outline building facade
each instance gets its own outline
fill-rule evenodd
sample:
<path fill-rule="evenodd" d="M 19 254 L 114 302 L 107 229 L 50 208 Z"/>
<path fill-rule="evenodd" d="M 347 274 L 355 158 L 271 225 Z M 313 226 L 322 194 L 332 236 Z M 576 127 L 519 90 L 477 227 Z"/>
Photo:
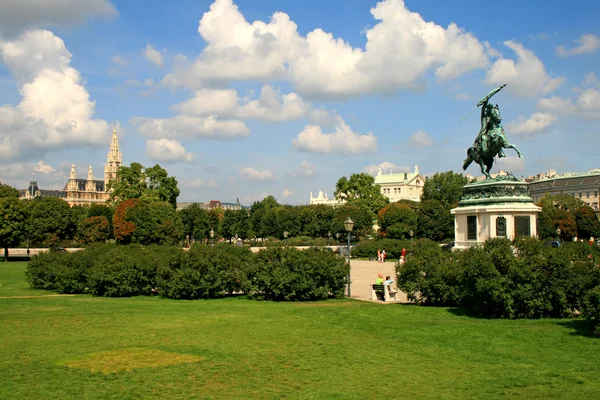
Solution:
<path fill-rule="evenodd" d="M 193 204 L 198 204 L 202 208 L 208 210 L 213 209 L 220 208 L 224 210 L 235 210 L 248 209 L 249 207 L 241 205 L 238 197 L 235 203 L 222 202 L 219 200 L 212 200 L 209 202 L 185 202 L 177 203 L 177 209 L 180 210 L 189 207 Z"/>
<path fill-rule="evenodd" d="M 580 199 L 596 211 L 599 211 L 600 197 L 600 169 L 593 169 L 585 173 L 569 173 L 557 174 L 554 170 L 528 177 L 530 195 L 536 203 L 547 193 L 551 195 L 566 194 Z"/>
<path fill-rule="evenodd" d="M 338 206 L 345 204 L 347 202 L 343 199 L 336 199 L 335 197 L 331 199 L 329 199 L 327 193 L 324 194 L 322 191 L 319 191 L 318 196 L 314 197 L 312 192 L 310 192 L 309 203 L 311 205 L 317 205 L 319 204 L 331 206 L 335 207 Z"/>
<path fill-rule="evenodd" d="M 420 202 L 423 190 L 425 179 L 419 172 L 418 166 L 415 166 L 414 172 L 384 174 L 381 168 L 378 169 L 378 172 L 375 178 L 375 184 L 378 184 L 383 195 L 388 198 L 391 203 L 401 200 L 408 200 Z"/>
<path fill-rule="evenodd" d="M 110 147 L 107 157 L 107 161 L 104 167 L 104 175 L 103 179 L 95 179 L 92 167 L 90 164 L 86 179 L 77 179 L 74 163 L 72 164 L 68 181 L 62 190 L 48 190 L 40 189 L 36 180 L 30 181 L 28 188 L 21 191 L 21 198 L 26 199 L 31 199 L 37 197 L 58 197 L 63 199 L 68 202 L 70 206 L 104 203 L 109 199 L 110 195 L 108 188 L 108 183 L 116 178 L 117 172 L 122 165 L 122 154 L 119 148 L 119 143 L 115 125 L 113 132 Z"/>

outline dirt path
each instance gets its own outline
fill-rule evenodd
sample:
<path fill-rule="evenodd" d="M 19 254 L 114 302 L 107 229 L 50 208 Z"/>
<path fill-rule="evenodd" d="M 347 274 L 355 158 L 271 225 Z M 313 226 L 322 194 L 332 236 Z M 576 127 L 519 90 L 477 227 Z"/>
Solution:
<path fill-rule="evenodd" d="M 385 277 L 389 275 L 396 281 L 395 264 L 395 260 L 389 260 L 383 264 L 376 261 L 355 260 L 351 260 L 351 297 L 355 299 L 362 300 L 371 301 L 383 304 L 389 304 L 401 302 L 407 302 L 407 298 L 405 293 L 399 292 L 397 296 L 399 300 L 395 302 L 390 302 L 386 303 L 378 300 L 370 300 L 371 295 L 370 284 L 374 283 L 379 273 L 380 273 Z M 396 283 L 391 286 L 396 289 Z"/>

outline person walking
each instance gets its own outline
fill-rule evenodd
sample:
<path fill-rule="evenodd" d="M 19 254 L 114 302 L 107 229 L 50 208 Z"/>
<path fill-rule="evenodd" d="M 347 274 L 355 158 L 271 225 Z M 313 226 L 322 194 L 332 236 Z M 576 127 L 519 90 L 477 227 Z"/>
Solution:
<path fill-rule="evenodd" d="M 377 251 L 377 261 L 380 262 L 381 262 L 381 252 L 379 248 Z"/>

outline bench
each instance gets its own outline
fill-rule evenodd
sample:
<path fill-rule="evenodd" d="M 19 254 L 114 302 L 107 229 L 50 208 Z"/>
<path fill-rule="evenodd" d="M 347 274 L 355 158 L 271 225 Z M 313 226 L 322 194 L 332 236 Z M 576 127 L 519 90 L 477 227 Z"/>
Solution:
<path fill-rule="evenodd" d="M 370 284 L 371 292 L 371 300 L 382 300 L 386 301 L 397 300 L 396 296 L 398 291 L 391 290 L 390 285 L 378 284 Z"/>

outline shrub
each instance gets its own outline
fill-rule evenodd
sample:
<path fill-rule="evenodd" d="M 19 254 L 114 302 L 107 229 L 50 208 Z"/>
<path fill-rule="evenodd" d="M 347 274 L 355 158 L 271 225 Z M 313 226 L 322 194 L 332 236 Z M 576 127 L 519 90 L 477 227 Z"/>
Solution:
<path fill-rule="evenodd" d="M 584 316 L 586 316 L 590 322 L 591 326 L 592 334 L 600 337 L 600 286 L 597 286 L 592 289 L 588 291 L 585 297 Z"/>
<path fill-rule="evenodd" d="M 329 297 L 342 297 L 349 269 L 343 258 L 329 251 L 320 250 L 316 248 L 301 251 L 294 248 L 288 248 L 276 247 L 261 251 L 256 255 L 255 264 L 249 272 L 249 278 L 251 286 L 251 297 L 262 300 L 311 301 L 325 299 Z"/>

